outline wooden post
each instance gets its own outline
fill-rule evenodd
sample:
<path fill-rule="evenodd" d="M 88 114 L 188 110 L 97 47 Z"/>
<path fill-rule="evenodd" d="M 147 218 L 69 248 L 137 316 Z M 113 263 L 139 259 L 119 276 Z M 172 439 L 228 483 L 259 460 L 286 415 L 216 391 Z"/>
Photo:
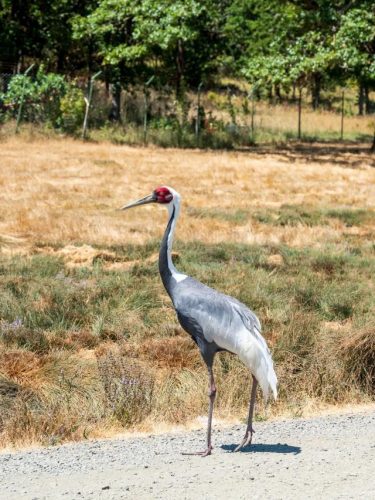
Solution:
<path fill-rule="evenodd" d="M 19 130 L 19 126 L 22 118 L 22 113 L 24 102 L 24 96 L 25 92 L 26 80 L 24 80 L 23 83 L 21 98 L 17 116 L 15 133 L 17 134 Z M 32 64 L 24 73 L 24 77 L 26 77 L 34 66 L 36 64 Z"/>
<path fill-rule="evenodd" d="M 91 104 L 93 89 L 93 84 L 95 80 L 102 72 L 103 71 L 99 71 L 90 79 L 88 96 L 89 97 L 85 98 L 86 107 L 83 125 L 82 135 L 82 139 L 85 140 L 87 136 L 88 121 L 89 111 Z"/>
<path fill-rule="evenodd" d="M 251 137 L 252 141 L 254 141 L 255 123 L 254 124 L 255 110 L 255 94 L 256 88 L 254 85 L 251 92 Z"/>
<path fill-rule="evenodd" d="M 200 82 L 198 86 L 197 95 L 197 106 L 196 121 L 195 128 L 196 142 L 196 146 L 199 147 L 200 143 L 200 120 L 201 116 L 200 107 L 201 109 L 200 103 L 201 93 L 201 89 L 203 85 L 203 82 Z"/>
<path fill-rule="evenodd" d="M 343 140 L 344 132 L 344 111 L 345 97 L 345 93 L 343 89 L 342 93 L 341 106 L 341 126 L 340 135 L 340 139 Z"/>
<path fill-rule="evenodd" d="M 303 87 L 299 86 L 298 105 L 298 138 L 300 141 L 301 137 L 301 121 L 302 103 L 302 88 Z"/>
<path fill-rule="evenodd" d="M 152 82 L 154 79 L 154 75 L 145 83 L 144 88 L 144 113 L 143 134 L 143 144 L 147 146 L 147 141 L 148 121 L 148 87 Z"/>

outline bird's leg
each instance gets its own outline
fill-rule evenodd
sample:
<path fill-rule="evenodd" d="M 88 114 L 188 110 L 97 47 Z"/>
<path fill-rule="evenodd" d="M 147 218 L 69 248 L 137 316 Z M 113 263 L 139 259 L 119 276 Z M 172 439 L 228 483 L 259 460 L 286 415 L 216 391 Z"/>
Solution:
<path fill-rule="evenodd" d="M 255 377 L 253 375 L 253 381 L 250 400 L 248 420 L 247 426 L 244 438 L 239 445 L 235 448 L 234 452 L 238 451 L 242 448 L 250 444 L 252 440 L 252 436 L 255 431 L 252 427 L 252 423 L 255 404 L 256 396 L 256 391 L 258 383 Z"/>
<path fill-rule="evenodd" d="M 185 455 L 199 455 L 203 457 L 210 455 L 212 450 L 211 438 L 212 420 L 214 403 L 216 395 L 216 387 L 214 379 L 212 366 L 208 366 L 209 382 L 209 393 L 208 391 L 209 401 L 208 423 L 207 432 L 207 449 L 201 452 L 183 453 Z"/>
<path fill-rule="evenodd" d="M 214 403 L 216 395 L 216 387 L 213 374 L 212 366 L 208 368 L 209 376 L 209 392 L 208 394 L 210 402 L 209 405 L 208 422 L 207 433 L 207 455 L 211 454 L 212 447 L 211 440 L 212 419 Z"/>

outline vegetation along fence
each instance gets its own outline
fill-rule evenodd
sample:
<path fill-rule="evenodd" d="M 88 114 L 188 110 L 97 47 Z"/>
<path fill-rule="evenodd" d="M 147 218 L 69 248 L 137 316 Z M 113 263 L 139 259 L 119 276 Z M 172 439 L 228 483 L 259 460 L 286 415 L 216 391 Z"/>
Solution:
<path fill-rule="evenodd" d="M 123 87 L 119 84 L 106 84 L 102 77 L 102 71 L 98 71 L 89 78 L 70 79 L 60 74 L 47 72 L 31 63 L 22 73 L 15 74 L 7 73 L 0 74 L 0 125 L 8 133 L 18 133 L 23 125 L 30 123 L 62 133 L 94 139 L 109 139 L 115 142 L 133 144 L 155 144 L 161 146 L 216 148 L 246 147 L 259 143 L 277 143 L 292 140 L 353 140 L 372 141 L 374 127 L 371 94 L 368 95 L 367 114 L 359 114 L 358 94 L 351 88 L 335 88 L 322 94 L 319 110 L 312 105 L 313 95 L 308 88 L 290 88 L 288 92 L 272 94 L 267 89 L 236 79 L 222 78 L 220 84 L 205 86 L 201 83 L 194 89 L 185 90 L 176 98 L 175 89 L 166 85 L 161 86 L 151 77 L 141 85 Z"/>

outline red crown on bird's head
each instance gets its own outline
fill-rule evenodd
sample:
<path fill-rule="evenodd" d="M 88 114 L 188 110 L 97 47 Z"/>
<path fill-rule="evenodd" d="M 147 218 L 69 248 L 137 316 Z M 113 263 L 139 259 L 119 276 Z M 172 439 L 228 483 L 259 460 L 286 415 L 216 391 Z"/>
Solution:
<path fill-rule="evenodd" d="M 156 201 L 159 203 L 165 204 L 170 203 L 173 199 L 173 195 L 170 190 L 166 187 L 162 186 L 157 188 L 154 191 L 154 196 L 156 197 Z"/>

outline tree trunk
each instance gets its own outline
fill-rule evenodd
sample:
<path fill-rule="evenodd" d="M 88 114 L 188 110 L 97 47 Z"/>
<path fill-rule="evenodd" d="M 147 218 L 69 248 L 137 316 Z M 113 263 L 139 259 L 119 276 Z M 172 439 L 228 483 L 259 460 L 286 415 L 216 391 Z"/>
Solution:
<path fill-rule="evenodd" d="M 267 99 L 268 97 L 269 104 L 273 104 L 273 92 L 272 85 L 269 85 L 267 91 Z"/>
<path fill-rule="evenodd" d="M 371 153 L 375 153 L 375 127 L 374 130 L 373 140 L 370 150 Z"/>
<path fill-rule="evenodd" d="M 359 115 L 363 115 L 364 113 L 364 87 L 362 83 L 359 84 L 358 104 L 358 113 Z"/>
<path fill-rule="evenodd" d="M 122 91 L 121 86 L 119 82 L 115 82 L 117 83 L 112 84 L 112 95 L 111 108 L 110 112 L 109 117 L 110 120 L 116 122 L 121 122 L 121 93 Z"/>
<path fill-rule="evenodd" d="M 312 84 L 312 107 L 315 111 L 320 105 L 320 101 L 321 85 L 321 75 L 317 74 L 316 73 L 313 77 Z"/>
<path fill-rule="evenodd" d="M 301 137 L 301 123 L 302 105 L 302 89 L 303 88 L 299 87 L 298 104 L 298 138 L 300 141 Z"/>
<path fill-rule="evenodd" d="M 277 99 L 277 102 L 280 103 L 282 102 L 282 99 L 280 85 L 278 84 L 276 85 L 275 86 L 275 95 Z"/>
<path fill-rule="evenodd" d="M 369 89 L 368 85 L 364 85 L 364 98 L 365 110 L 365 114 L 370 114 L 371 112 L 371 104 L 369 96 Z"/>
<path fill-rule="evenodd" d="M 176 97 L 177 101 L 179 101 L 183 98 L 182 93 L 183 95 L 183 86 L 184 64 L 184 54 L 183 45 L 181 40 L 178 40 L 176 59 Z"/>
<path fill-rule="evenodd" d="M 110 96 L 110 83 L 109 79 L 108 74 L 105 74 L 105 80 L 104 78 L 105 84 L 105 95 L 108 100 Z"/>

